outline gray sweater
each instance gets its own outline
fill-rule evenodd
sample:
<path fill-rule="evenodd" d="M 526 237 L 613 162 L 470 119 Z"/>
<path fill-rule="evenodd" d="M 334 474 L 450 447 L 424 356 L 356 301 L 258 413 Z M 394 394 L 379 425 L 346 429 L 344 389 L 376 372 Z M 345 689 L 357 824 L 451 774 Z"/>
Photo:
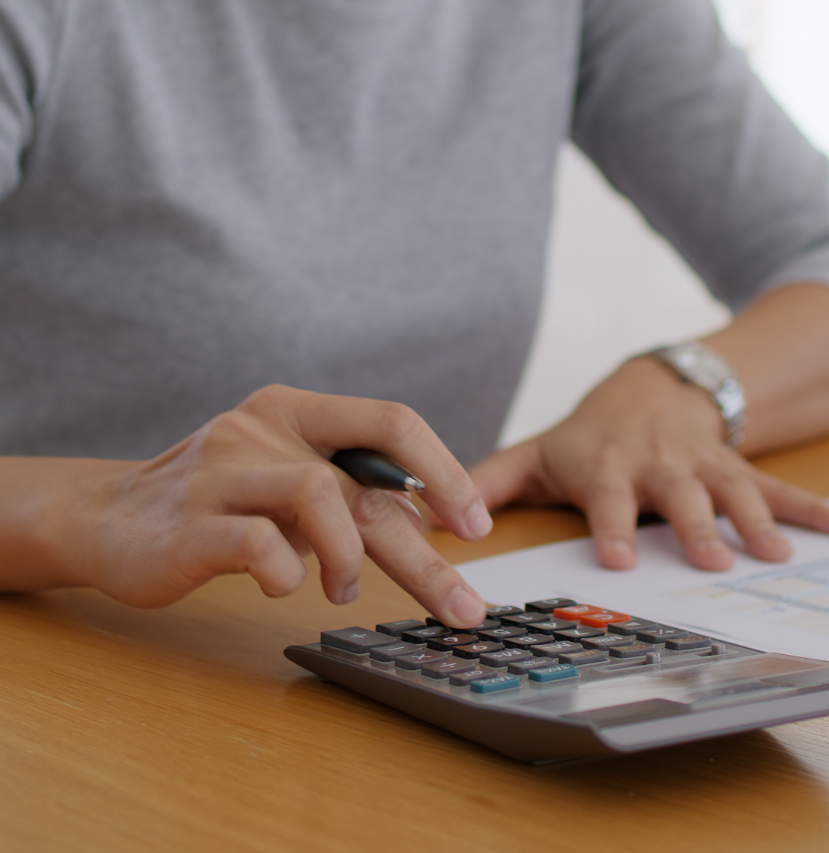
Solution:
<path fill-rule="evenodd" d="M 421 412 L 463 462 L 471 463 L 492 449 L 518 379 L 534 332 L 543 274 L 557 146 L 569 136 L 681 251 L 718 296 L 737 308 L 763 288 L 802 277 L 829 282 L 829 185 L 827 164 L 794 129 L 722 36 L 710 6 L 698 0 L 11 0 L 0 0 L 0 453 L 142 458 L 159 452 L 262 385 L 277 382 L 320 391 L 401 400 Z"/>

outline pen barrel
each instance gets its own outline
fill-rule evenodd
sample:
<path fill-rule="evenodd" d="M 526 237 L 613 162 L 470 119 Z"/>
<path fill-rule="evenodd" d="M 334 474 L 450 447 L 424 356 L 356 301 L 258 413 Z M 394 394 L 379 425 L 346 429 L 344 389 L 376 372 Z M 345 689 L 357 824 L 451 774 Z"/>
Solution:
<path fill-rule="evenodd" d="M 358 448 L 337 451 L 331 459 L 332 463 L 341 469 L 359 483 L 367 487 L 385 490 L 404 491 L 423 491 L 423 483 L 399 464 L 380 453 L 366 449 Z"/>

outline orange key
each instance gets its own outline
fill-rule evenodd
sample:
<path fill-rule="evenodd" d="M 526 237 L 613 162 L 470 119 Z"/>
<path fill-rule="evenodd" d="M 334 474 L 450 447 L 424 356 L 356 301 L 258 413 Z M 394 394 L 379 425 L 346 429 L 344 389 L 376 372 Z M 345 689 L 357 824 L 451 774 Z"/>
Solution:
<path fill-rule="evenodd" d="M 579 622 L 583 625 L 590 627 L 599 628 L 603 627 L 611 623 L 628 621 L 632 618 L 628 614 L 612 611 L 604 611 L 599 613 L 589 614 L 579 617 Z"/>
<path fill-rule="evenodd" d="M 577 604 L 569 606 L 554 609 L 553 614 L 554 618 L 558 618 L 568 620 L 579 620 L 584 615 L 603 612 L 604 608 L 587 604 Z"/>

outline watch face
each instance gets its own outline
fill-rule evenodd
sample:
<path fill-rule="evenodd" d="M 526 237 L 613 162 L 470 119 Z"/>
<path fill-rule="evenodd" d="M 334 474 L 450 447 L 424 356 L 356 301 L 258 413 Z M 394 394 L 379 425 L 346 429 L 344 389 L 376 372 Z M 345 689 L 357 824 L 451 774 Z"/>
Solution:
<path fill-rule="evenodd" d="M 669 359 L 684 376 L 694 383 L 712 392 L 733 376 L 728 364 L 711 350 L 695 343 L 689 343 L 670 348 Z"/>

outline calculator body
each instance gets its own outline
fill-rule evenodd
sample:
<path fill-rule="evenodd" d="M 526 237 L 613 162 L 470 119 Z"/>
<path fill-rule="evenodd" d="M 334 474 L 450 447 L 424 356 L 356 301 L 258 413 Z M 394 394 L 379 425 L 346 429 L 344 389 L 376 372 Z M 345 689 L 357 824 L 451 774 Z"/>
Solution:
<path fill-rule="evenodd" d="M 682 641 L 658 641 L 659 632 L 649 631 L 648 642 L 639 642 L 644 634 L 615 634 L 610 625 L 592 631 L 581 625 L 546 635 L 505 626 L 495 618 L 496 628 L 470 635 L 477 642 L 448 646 L 458 632 L 436 623 L 403 635 L 353 628 L 322 633 L 322 642 L 288 647 L 284 653 L 292 661 L 317 675 L 517 760 L 533 763 L 562 762 L 628 753 L 786 723 L 829 714 L 829 663 L 763 652 L 662 625 L 658 628 L 690 637 L 689 648 L 667 648 Z M 476 658 L 460 656 L 475 645 L 488 646 L 489 652 Z M 499 632 L 514 632 L 493 653 L 491 639 Z M 535 627 L 563 622 L 549 616 Z M 582 650 L 573 648 L 579 632 L 592 635 L 579 640 Z M 508 608 L 513 616 L 534 612 Z M 618 630 L 635 621 L 628 617 Z"/>

